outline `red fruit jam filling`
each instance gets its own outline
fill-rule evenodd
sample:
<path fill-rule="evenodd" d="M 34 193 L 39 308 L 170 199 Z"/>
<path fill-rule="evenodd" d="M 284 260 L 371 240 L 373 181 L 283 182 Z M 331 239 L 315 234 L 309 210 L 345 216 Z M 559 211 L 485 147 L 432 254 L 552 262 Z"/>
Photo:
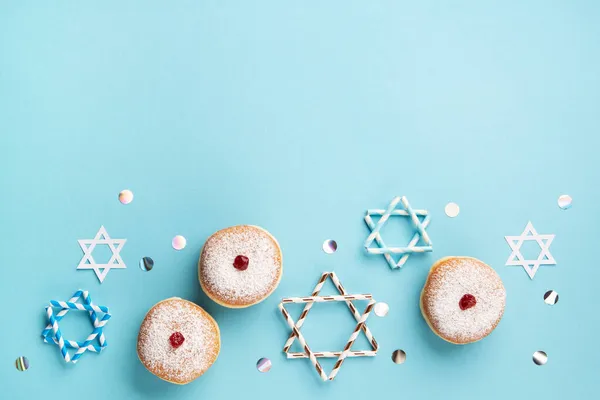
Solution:
<path fill-rule="evenodd" d="M 174 332 L 169 338 L 170 344 L 171 344 L 173 348 L 177 348 L 181 346 L 184 343 L 185 339 L 183 335 L 179 332 Z"/>
<path fill-rule="evenodd" d="M 470 294 L 466 294 L 460 299 L 459 303 L 459 307 L 463 310 L 466 310 L 473 307 L 477 304 L 476 298 L 472 295 Z"/>
<path fill-rule="evenodd" d="M 249 258 L 243 255 L 238 255 L 235 259 L 233 265 L 237 270 L 243 271 L 247 269 L 249 264 Z"/>

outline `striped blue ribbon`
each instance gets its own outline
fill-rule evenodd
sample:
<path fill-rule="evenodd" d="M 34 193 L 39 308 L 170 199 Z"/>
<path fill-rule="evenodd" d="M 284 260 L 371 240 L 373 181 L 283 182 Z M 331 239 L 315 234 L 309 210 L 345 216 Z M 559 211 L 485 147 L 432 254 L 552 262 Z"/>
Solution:
<path fill-rule="evenodd" d="M 42 336 L 45 343 L 56 344 L 60 349 L 62 355 L 66 362 L 71 362 L 76 363 L 83 354 L 88 351 L 100 353 L 107 345 L 104 335 L 103 328 L 111 317 L 108 307 L 93 305 L 91 297 L 87 291 L 77 290 L 68 302 L 52 300 L 46 310 L 49 323 L 42 332 Z M 57 323 L 71 310 L 87 311 L 89 315 L 94 327 L 93 331 L 84 342 L 67 340 L 64 339 Z M 67 348 L 77 349 L 75 355 L 71 358 Z M 53 311 L 53 307 L 60 308 L 60 311 L 55 315 Z M 104 313 L 102 319 L 98 319 L 98 312 Z M 99 345 L 91 344 L 98 337 Z M 83 303 L 76 302 L 83 296 Z"/>

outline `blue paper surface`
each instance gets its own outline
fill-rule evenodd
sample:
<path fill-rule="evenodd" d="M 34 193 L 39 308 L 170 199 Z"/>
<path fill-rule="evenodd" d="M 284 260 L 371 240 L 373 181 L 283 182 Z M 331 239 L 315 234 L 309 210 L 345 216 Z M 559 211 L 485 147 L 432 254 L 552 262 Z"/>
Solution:
<path fill-rule="evenodd" d="M 600 2 L 363 1 L 292 2 L 262 1 L 0 2 L 0 223 L 2 328 L 0 332 L 0 383 L 8 398 L 166 399 L 335 399 L 400 397 L 414 399 L 580 399 L 593 398 L 599 388 L 600 357 L 594 355 L 600 321 L 596 289 L 600 273 L 594 254 L 598 244 L 600 53 Z M 289 331 L 275 308 L 282 297 L 308 295 L 323 271 L 335 270 L 349 292 L 370 293 L 391 306 L 387 318 L 369 317 L 368 324 L 381 347 L 377 358 L 347 359 L 335 381 L 322 384 L 308 360 L 286 360 L 281 350 Z M 484 260 L 498 271 L 507 289 L 506 314 L 494 334 L 479 343 L 461 347 L 444 342 L 432 333 L 420 315 L 417 299 L 432 262 L 447 255 L 470 255 Z M 202 243 L 216 230 L 235 224 L 257 224 L 276 235 L 284 251 L 284 275 L 278 290 L 261 304 L 246 310 L 227 310 L 206 299 L 197 281 L 196 265 Z M 180 388 L 157 379 L 140 364 L 135 350 L 138 328 L 148 308 L 171 295 L 196 301 L 215 317 L 222 331 L 222 351 L 215 365 L 196 382 Z M 78 288 L 88 289 L 96 303 L 109 306 L 113 317 L 104 330 L 109 346 L 101 355 L 86 354 L 76 366 L 65 365 L 57 348 L 41 342 L 45 305 L 50 299 L 65 300 Z M 414 208 L 430 210 L 433 254 L 413 255 L 402 270 L 391 271 L 383 257 L 365 254 L 362 246 L 369 231 L 362 219 L 367 208 L 385 208 L 395 195 L 406 195 Z M 520 234 L 529 220 L 541 234 L 557 234 L 550 249 L 558 265 L 541 267 L 532 281 L 521 268 L 503 266 L 511 252 L 503 236 Z M 355 325 L 344 305 L 315 305 L 303 330 L 315 351 L 341 348 Z M 121 253 L 128 269 L 111 271 L 101 286 L 93 272 L 75 270 L 83 254 L 76 239 L 92 239 L 102 224 L 113 238 L 128 239 Z M 383 231 L 388 245 L 405 245 L 412 232 L 399 222 Z M 84 318 L 69 319 L 65 333 L 82 340 L 90 332 Z M 539 368 L 530 359 L 536 350 L 547 351 L 549 363 Z M 561 193 L 573 196 L 573 208 L 563 211 L 555 203 Z M 254 365 L 263 356 L 274 362 L 270 373 L 260 374 Z M 450 200 L 460 205 L 460 216 L 450 220 L 443 211 Z M 542 302 L 545 291 L 557 290 L 561 300 L 553 307 Z M 177 233 L 187 237 L 187 247 L 177 253 L 170 244 Z M 137 264 L 144 255 L 155 259 L 154 270 L 143 273 Z M 135 193 L 133 203 L 123 206 L 116 198 L 127 187 Z M 406 350 L 407 362 L 397 366 L 390 359 L 394 349 Z M 13 364 L 19 355 L 29 357 L 30 369 L 20 373 Z M 337 253 L 325 254 L 320 247 L 325 239 L 337 240 Z"/>

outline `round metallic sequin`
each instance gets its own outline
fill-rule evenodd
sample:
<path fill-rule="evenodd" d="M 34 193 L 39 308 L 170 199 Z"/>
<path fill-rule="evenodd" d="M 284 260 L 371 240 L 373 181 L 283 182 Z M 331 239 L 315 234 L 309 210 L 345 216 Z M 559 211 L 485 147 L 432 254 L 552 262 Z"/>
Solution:
<path fill-rule="evenodd" d="M 153 259 L 149 257 L 143 257 L 139 262 L 139 266 L 142 271 L 149 271 L 153 269 L 154 263 Z"/>
<path fill-rule="evenodd" d="M 559 207 L 564 210 L 571 208 L 572 204 L 572 200 L 571 196 L 567 195 L 560 195 L 557 202 Z"/>
<path fill-rule="evenodd" d="M 537 365 L 543 365 L 547 363 L 548 358 L 547 354 L 543 351 L 537 351 L 533 353 L 533 362 Z"/>
<path fill-rule="evenodd" d="M 557 303 L 559 299 L 559 296 L 557 292 L 553 290 L 548 290 L 544 295 L 544 302 L 549 305 L 553 305 Z"/>
<path fill-rule="evenodd" d="M 399 364 L 403 364 L 406 360 L 406 354 L 404 350 L 398 349 L 399 350 L 395 350 L 392 354 L 392 359 L 394 363 Z"/>
<path fill-rule="evenodd" d="M 134 195 L 133 195 L 132 191 L 127 189 L 120 192 L 118 197 L 120 202 L 125 205 L 131 203 L 133 199 Z"/>
<path fill-rule="evenodd" d="M 388 314 L 389 310 L 389 306 L 387 303 L 381 302 L 377 302 L 374 307 L 374 313 L 379 317 L 384 317 Z"/>
<path fill-rule="evenodd" d="M 185 237 L 180 235 L 176 235 L 172 240 L 172 247 L 176 250 L 181 250 L 185 248 L 187 242 Z"/>
<path fill-rule="evenodd" d="M 337 243 L 335 240 L 327 239 L 329 240 L 325 240 L 322 246 L 324 252 L 330 254 L 336 252 L 337 248 Z"/>
<path fill-rule="evenodd" d="M 17 358 L 15 362 L 15 367 L 16 365 L 17 370 L 21 371 L 25 371 L 29 369 L 29 361 L 27 357 L 26 357 L 20 356 L 22 357 Z"/>
<path fill-rule="evenodd" d="M 272 364 L 270 359 L 266 358 L 261 358 L 257 361 L 256 367 L 259 372 L 264 373 L 268 372 L 271 368 Z"/>
<path fill-rule="evenodd" d="M 451 202 L 445 206 L 445 212 L 447 216 L 453 218 L 459 215 L 460 209 L 458 205 L 458 204 Z"/>

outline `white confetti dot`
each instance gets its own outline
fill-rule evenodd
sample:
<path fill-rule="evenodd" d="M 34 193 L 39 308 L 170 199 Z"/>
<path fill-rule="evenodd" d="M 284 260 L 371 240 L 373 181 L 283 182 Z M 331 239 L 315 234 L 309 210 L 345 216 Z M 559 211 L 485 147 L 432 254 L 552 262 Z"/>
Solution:
<path fill-rule="evenodd" d="M 181 250 L 185 248 L 187 242 L 185 237 L 180 235 L 176 235 L 172 240 L 172 247 L 176 250 Z"/>
<path fill-rule="evenodd" d="M 571 196 L 567 195 L 560 195 L 557 202 L 559 207 L 564 210 L 571 208 L 572 204 L 572 200 Z"/>
<path fill-rule="evenodd" d="M 384 317 L 388 314 L 389 310 L 389 306 L 387 303 L 381 302 L 377 302 L 375 305 L 374 309 L 374 313 L 379 317 Z"/>
<path fill-rule="evenodd" d="M 121 203 L 125 205 L 126 205 L 132 202 L 134 196 L 131 190 L 130 190 L 127 189 L 120 192 L 118 198 Z"/>
<path fill-rule="evenodd" d="M 445 212 L 447 216 L 453 218 L 459 215 L 460 209 L 458 205 L 458 204 L 451 202 L 445 206 Z"/>

